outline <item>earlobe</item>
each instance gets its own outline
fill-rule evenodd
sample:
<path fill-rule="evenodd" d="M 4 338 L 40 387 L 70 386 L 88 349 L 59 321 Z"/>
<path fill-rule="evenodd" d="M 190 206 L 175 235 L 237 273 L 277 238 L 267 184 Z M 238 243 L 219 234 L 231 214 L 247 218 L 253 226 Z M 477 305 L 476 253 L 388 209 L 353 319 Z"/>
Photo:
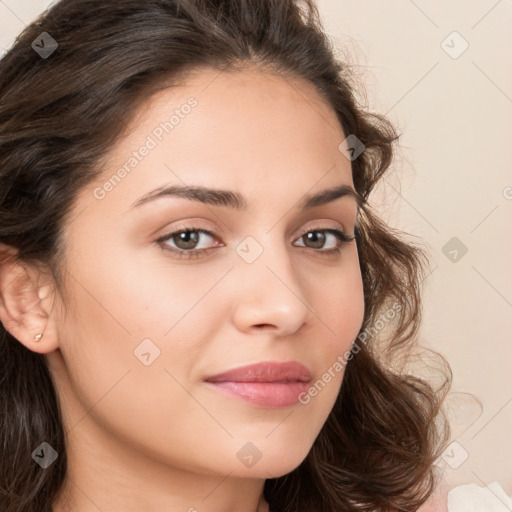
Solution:
<path fill-rule="evenodd" d="M 57 333 L 51 313 L 52 309 L 52 301 L 49 296 L 49 286 L 39 287 L 41 276 L 38 271 L 19 261 L 13 253 L 7 254 L 3 247 L 0 253 L 0 321 L 6 330 L 29 350 L 40 353 L 49 353 L 58 348 Z"/>

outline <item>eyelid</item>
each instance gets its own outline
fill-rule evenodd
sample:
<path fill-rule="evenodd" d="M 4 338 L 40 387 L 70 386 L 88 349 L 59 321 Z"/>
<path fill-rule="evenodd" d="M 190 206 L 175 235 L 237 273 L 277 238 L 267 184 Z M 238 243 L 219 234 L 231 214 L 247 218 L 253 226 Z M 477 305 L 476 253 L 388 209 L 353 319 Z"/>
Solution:
<path fill-rule="evenodd" d="M 159 241 L 165 240 L 180 232 L 187 231 L 193 231 L 204 232 L 210 236 L 217 239 L 225 237 L 226 235 L 225 231 L 221 229 L 210 229 L 203 226 L 195 226 L 191 224 L 183 223 L 183 224 L 175 226 L 166 230 L 163 234 L 156 239 L 157 243 Z M 320 230 L 337 230 L 343 232 L 348 237 L 352 236 L 342 227 L 325 225 L 318 222 L 315 224 L 304 227 L 298 234 L 294 235 L 293 241 L 311 231 Z M 333 222 L 327 220 L 324 223 Z"/>
<path fill-rule="evenodd" d="M 178 221 L 178 224 L 169 226 L 158 231 L 163 233 L 157 237 L 157 241 L 163 238 L 167 238 L 177 232 L 188 231 L 199 231 L 206 232 L 214 238 L 223 238 L 227 235 L 227 231 L 216 225 L 208 226 L 209 222 L 201 217 L 197 219 L 193 219 L 181 221 Z"/>
<path fill-rule="evenodd" d="M 157 238 L 156 242 L 163 242 L 167 240 L 180 233 L 190 231 L 207 234 L 207 235 L 216 240 L 219 240 L 219 236 L 213 231 L 209 229 L 198 226 L 199 227 L 188 225 L 184 225 L 180 226 L 177 226 L 164 233 L 163 235 Z M 221 242 L 217 246 L 217 247 L 226 245 Z M 192 249 L 185 252 L 192 252 L 196 249 Z M 209 249 L 198 249 L 198 251 L 207 250 Z"/>
<path fill-rule="evenodd" d="M 300 238 L 301 237 L 305 234 L 311 231 L 326 231 L 333 230 L 340 231 L 346 235 L 347 237 L 350 236 L 348 232 L 342 227 L 338 226 L 319 224 L 313 224 L 315 225 L 305 227 L 299 234 L 296 238 Z M 327 220 L 326 223 L 328 222 Z"/>

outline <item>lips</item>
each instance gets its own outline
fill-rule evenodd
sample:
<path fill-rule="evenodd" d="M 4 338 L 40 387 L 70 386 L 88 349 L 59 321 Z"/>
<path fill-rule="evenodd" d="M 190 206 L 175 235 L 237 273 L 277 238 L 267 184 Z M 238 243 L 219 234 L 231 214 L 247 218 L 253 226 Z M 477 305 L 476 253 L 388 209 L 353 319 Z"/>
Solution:
<path fill-rule="evenodd" d="M 233 369 L 207 378 L 206 382 L 225 382 L 270 383 L 309 382 L 311 379 L 311 373 L 305 366 L 297 362 L 263 362 Z"/>
<path fill-rule="evenodd" d="M 299 401 L 299 396 L 308 390 L 311 379 L 311 372 L 303 365 L 296 362 L 265 362 L 238 368 L 209 377 L 205 379 L 208 386 L 229 397 L 245 401 L 254 406 L 265 408 L 279 408 L 294 405 Z"/>

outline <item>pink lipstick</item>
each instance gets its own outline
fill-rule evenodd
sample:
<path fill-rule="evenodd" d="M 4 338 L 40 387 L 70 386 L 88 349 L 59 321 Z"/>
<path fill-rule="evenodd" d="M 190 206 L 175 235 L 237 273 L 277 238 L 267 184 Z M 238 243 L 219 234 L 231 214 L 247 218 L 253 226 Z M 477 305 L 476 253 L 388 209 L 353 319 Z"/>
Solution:
<path fill-rule="evenodd" d="M 204 379 L 212 387 L 225 394 L 248 402 L 259 407 L 272 408 L 286 407 L 297 403 L 299 395 L 308 390 L 311 379 L 311 373 L 305 366 L 297 362 L 275 362 L 269 361 L 236 368 Z"/>

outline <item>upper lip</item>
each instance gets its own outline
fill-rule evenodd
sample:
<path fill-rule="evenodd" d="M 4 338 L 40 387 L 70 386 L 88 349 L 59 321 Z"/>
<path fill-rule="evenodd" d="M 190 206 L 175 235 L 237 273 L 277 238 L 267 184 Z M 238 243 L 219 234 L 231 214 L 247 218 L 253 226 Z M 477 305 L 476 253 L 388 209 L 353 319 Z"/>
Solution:
<path fill-rule="evenodd" d="M 207 378 L 206 381 L 211 382 L 223 382 L 227 381 L 234 382 L 273 382 L 277 383 L 294 382 L 309 382 L 311 379 L 311 374 L 307 367 L 295 361 L 283 362 L 268 361 L 235 368 L 227 371 Z"/>

